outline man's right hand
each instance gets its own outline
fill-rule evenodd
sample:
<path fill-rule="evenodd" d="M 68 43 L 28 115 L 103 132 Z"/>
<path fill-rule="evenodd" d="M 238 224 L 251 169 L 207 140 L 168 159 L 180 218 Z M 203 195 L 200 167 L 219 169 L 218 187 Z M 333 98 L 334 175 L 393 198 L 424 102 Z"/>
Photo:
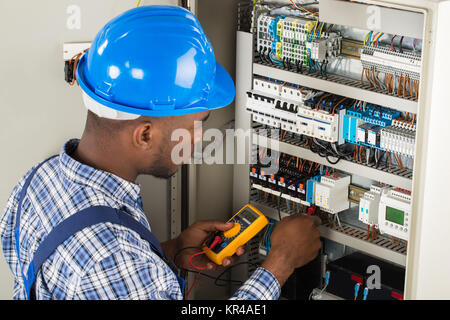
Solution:
<path fill-rule="evenodd" d="M 270 239 L 272 244 L 268 255 L 262 266 L 273 274 L 277 279 L 281 286 L 285 283 L 288 277 L 293 273 L 294 269 L 302 266 L 313 260 L 318 254 L 318 252 L 321 247 L 320 234 L 316 226 L 318 219 L 300 214 L 295 214 L 284 218 L 279 222 L 273 231 Z"/>

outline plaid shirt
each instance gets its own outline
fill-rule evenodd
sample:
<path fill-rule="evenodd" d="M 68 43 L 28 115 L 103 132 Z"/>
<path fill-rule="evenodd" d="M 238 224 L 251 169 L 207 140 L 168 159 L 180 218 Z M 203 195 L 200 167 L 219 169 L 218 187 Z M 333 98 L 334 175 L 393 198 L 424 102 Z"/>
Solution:
<path fill-rule="evenodd" d="M 176 276 L 170 268 L 151 248 L 148 242 L 141 239 L 137 233 L 125 227 L 109 223 L 101 223 L 86 228 L 67 239 L 44 263 L 36 278 L 35 287 L 35 295 L 37 299 L 183 299 Z M 25 299 L 26 295 L 21 272 L 27 270 L 34 253 L 42 241 L 56 225 L 75 213 L 88 207 L 99 205 L 104 205 L 123 210 L 148 228 L 150 228 L 143 209 L 139 186 L 110 173 L 98 170 L 74 160 L 70 155 L 77 148 L 78 140 L 70 140 L 64 146 L 59 156 L 47 161 L 38 171 L 34 177 L 23 200 L 20 233 L 21 268 L 15 250 L 14 226 L 20 191 L 29 172 L 20 180 L 13 190 L 0 221 L 0 233 L 4 255 L 14 276 L 13 299 Z M 278 299 L 280 292 L 279 283 L 271 273 L 263 268 L 258 268 L 253 274 L 233 296 L 232 299 Z"/>

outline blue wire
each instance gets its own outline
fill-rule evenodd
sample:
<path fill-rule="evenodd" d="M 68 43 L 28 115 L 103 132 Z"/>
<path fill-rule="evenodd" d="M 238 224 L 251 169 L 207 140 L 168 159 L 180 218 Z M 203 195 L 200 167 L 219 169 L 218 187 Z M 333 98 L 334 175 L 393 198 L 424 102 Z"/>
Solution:
<path fill-rule="evenodd" d="M 319 33 L 324 24 L 324 22 L 322 22 L 319 26 L 318 31 L 316 37 L 316 39 L 319 38 Z"/>
<path fill-rule="evenodd" d="M 364 289 L 363 296 L 363 300 L 367 300 L 367 296 L 368 296 L 369 289 L 367 287 Z"/>
<path fill-rule="evenodd" d="M 308 57 L 310 66 L 313 70 L 313 72 L 316 72 L 316 68 L 311 58 L 311 51 L 308 47 Z"/>
<path fill-rule="evenodd" d="M 354 297 L 357 298 L 360 287 L 360 285 L 358 282 L 356 285 L 355 283 L 354 290 Z"/>
<path fill-rule="evenodd" d="M 267 234 L 269 230 L 269 226 L 267 226 L 267 228 L 264 238 L 265 250 L 266 254 L 268 254 L 267 245 Z"/>
<path fill-rule="evenodd" d="M 270 237 L 272 230 L 273 226 L 273 222 L 271 221 L 268 226 L 268 228 L 265 239 L 265 249 L 267 255 L 271 246 Z"/>
<path fill-rule="evenodd" d="M 280 65 L 283 66 L 283 63 L 281 61 L 277 60 L 275 60 L 272 56 L 272 54 L 269 54 L 269 59 L 270 57 L 271 61 Z"/>
<path fill-rule="evenodd" d="M 319 62 L 317 62 L 318 66 L 321 71 L 321 72 L 323 76 L 323 74 L 322 68 Z"/>
<path fill-rule="evenodd" d="M 382 33 L 381 34 L 377 39 L 376 45 L 378 48 L 379 40 L 384 34 L 384 32 Z"/>

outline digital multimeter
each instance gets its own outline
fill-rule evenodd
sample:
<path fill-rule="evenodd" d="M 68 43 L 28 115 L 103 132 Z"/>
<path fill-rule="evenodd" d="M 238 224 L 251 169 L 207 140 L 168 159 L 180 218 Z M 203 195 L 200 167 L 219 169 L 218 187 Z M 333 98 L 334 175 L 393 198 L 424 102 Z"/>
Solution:
<path fill-rule="evenodd" d="M 269 223 L 267 219 L 258 209 L 248 204 L 240 209 L 228 222 L 233 222 L 234 226 L 230 229 L 224 232 L 218 232 L 212 235 L 204 244 L 203 250 L 207 250 L 205 253 L 208 258 L 217 264 L 222 265 L 223 258 L 232 256 L 238 248 L 242 246 L 255 236 L 260 231 Z M 208 250 L 216 237 L 217 236 L 221 237 L 221 242 L 210 250 Z"/>

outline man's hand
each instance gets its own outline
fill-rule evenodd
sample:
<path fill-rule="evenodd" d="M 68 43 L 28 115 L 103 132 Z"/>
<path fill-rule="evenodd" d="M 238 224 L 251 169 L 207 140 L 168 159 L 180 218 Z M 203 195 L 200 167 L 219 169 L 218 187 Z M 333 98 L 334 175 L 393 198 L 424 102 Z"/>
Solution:
<path fill-rule="evenodd" d="M 176 238 L 163 243 L 161 245 L 168 258 L 172 259 L 176 258 L 175 264 L 181 268 L 193 270 L 189 260 L 192 254 L 202 251 L 200 249 L 187 249 L 180 251 L 181 249 L 189 247 L 201 247 L 208 237 L 213 233 L 219 231 L 227 231 L 233 227 L 233 223 L 226 223 L 218 221 L 198 221 L 191 225 Z M 194 264 L 199 267 L 206 267 L 206 270 L 215 270 L 220 267 L 210 260 L 203 254 L 196 256 L 193 260 Z M 239 247 L 234 256 L 225 258 L 223 261 L 223 266 L 227 267 L 235 263 L 239 256 L 245 253 L 244 248 Z"/>
<path fill-rule="evenodd" d="M 295 214 L 284 218 L 278 223 L 271 236 L 271 241 L 272 245 L 268 255 L 262 266 L 272 273 L 277 279 L 282 286 L 294 270 L 306 264 L 314 259 L 318 254 L 318 252 L 321 247 L 320 234 L 316 227 L 317 222 L 314 218 L 300 214 Z"/>

